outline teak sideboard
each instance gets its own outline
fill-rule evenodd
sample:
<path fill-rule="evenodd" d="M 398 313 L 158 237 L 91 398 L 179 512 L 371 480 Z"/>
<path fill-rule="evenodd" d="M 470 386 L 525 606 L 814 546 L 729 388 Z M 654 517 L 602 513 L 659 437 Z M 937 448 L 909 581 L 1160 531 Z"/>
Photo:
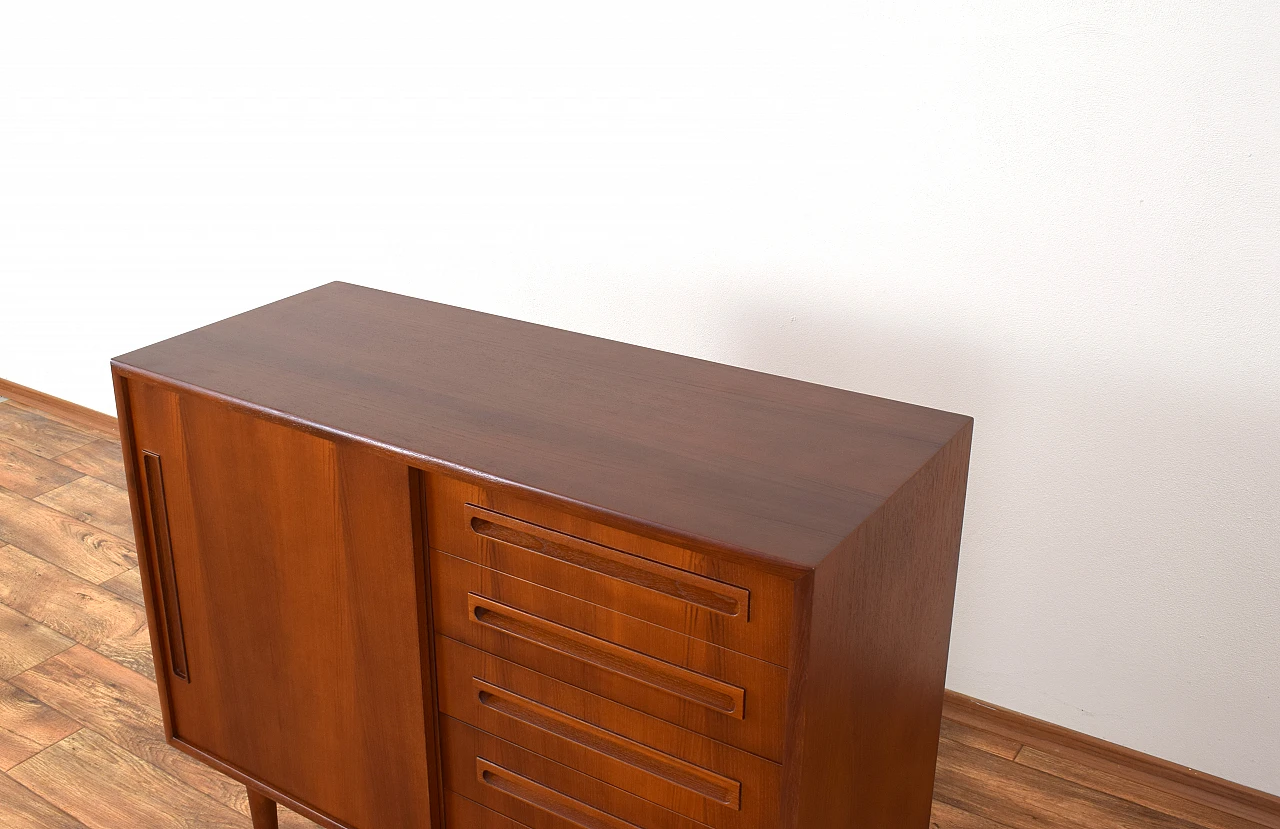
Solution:
<path fill-rule="evenodd" d="M 246 785 L 257 829 L 275 826 L 277 802 L 335 829 L 925 829 L 929 819 L 972 429 L 970 418 L 335 282 L 120 357 L 112 365 L 165 727 L 168 742 Z"/>

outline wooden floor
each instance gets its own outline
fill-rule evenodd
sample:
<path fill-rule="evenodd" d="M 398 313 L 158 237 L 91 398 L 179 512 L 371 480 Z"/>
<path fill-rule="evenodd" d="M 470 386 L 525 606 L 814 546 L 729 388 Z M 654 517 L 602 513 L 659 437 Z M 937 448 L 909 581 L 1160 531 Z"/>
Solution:
<path fill-rule="evenodd" d="M 0 827 L 126 829 L 145 827 L 250 827 L 244 788 L 164 743 L 119 445 L 111 433 L 68 417 L 0 399 Z M 1025 732 L 986 716 L 982 705 L 951 699 L 943 730 L 932 821 L 937 829 L 1092 829 L 1099 827 L 1182 829 L 1247 829 L 1278 824 L 1225 797 L 1212 805 L 1158 778 L 1056 740 L 1052 734 Z M 307 827 L 316 825 L 282 809 L 281 826 Z"/>

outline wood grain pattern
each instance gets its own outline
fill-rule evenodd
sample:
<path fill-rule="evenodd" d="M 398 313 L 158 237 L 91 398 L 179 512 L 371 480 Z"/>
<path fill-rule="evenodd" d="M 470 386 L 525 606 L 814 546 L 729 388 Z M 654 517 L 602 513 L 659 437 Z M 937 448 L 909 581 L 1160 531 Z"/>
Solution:
<path fill-rule="evenodd" d="M 345 694 L 341 669 L 314 652 L 348 640 L 317 616 L 317 605 L 346 621 L 366 609 L 326 567 L 334 539 L 357 535 L 351 525 L 425 482 L 433 508 L 437 477 L 482 491 L 462 502 L 463 521 L 442 523 L 426 509 L 426 533 L 411 515 L 408 546 L 416 611 L 377 615 L 380 635 L 413 636 L 428 680 L 418 682 L 422 734 L 430 734 L 432 645 L 453 636 L 590 696 L 666 719 L 668 726 L 727 741 L 782 764 L 779 812 L 787 829 L 827 829 L 849 825 L 923 828 L 931 813 L 929 795 L 938 747 L 951 608 L 972 420 L 958 416 L 714 365 L 335 283 L 114 361 L 130 471 L 147 448 L 130 436 L 163 436 L 165 464 L 175 457 L 184 491 L 179 498 L 174 580 L 184 596 L 192 595 L 202 633 L 192 639 L 193 664 L 224 672 L 217 683 L 228 688 L 250 676 L 270 710 L 251 712 L 240 698 L 203 691 L 193 715 L 183 715 L 184 684 L 163 685 L 168 721 L 181 744 L 185 729 L 239 743 L 233 763 L 202 757 L 278 799 L 321 756 L 331 765 L 323 739 L 301 728 L 305 760 L 282 761 L 283 725 L 299 710 L 319 722 L 317 695 L 349 717 L 330 716 L 332 731 L 374 712 L 383 701 Z M 690 818 L 597 777 L 610 772 L 606 761 L 582 775 L 567 744 L 633 751 L 633 771 L 645 763 L 643 752 L 538 713 L 538 723 L 486 724 L 521 744 L 498 740 L 444 716 L 447 780 L 463 793 L 540 828 L 621 823 L 681 828 Z M 1070 815 L 1053 814 L 1058 798 L 1022 799 L 1024 810 L 997 816 L 976 799 L 974 808 L 956 809 L 947 820 L 1095 823 L 1113 805 L 1105 797 L 1078 799 Z M 948 750 L 976 753 L 1020 785 L 1029 781 L 1022 745 L 973 728 L 949 728 Z M 703 577 L 748 592 L 748 619 L 756 618 L 758 588 L 720 567 L 755 573 L 787 583 L 779 608 L 792 617 L 765 613 L 763 630 L 734 629 L 736 599 L 699 581 Z M 398 471 L 349 501 L 334 484 L 344 473 L 341 452 L 364 452 Z M 403 514 L 384 513 L 360 566 L 388 561 L 404 533 Z M 324 809 L 357 821 L 360 808 L 338 784 L 305 802 L 325 798 Z M 1179 819 L 1120 797 L 1122 820 L 1164 826 Z M 508 773 L 499 785 L 523 787 L 524 799 L 492 787 L 474 768 L 481 751 Z M 279 664 L 326 681 L 311 684 L 253 662 L 261 649 Z M 563 535 L 532 532 L 465 509 L 491 509 Z M 149 610 L 159 605 L 154 561 L 148 557 L 141 582 Z M 742 706 L 676 667 L 744 691 Z M 383 657 L 389 649 L 373 636 L 352 659 Z M 251 607 L 217 604 L 236 589 L 256 597 Z M 664 685 L 687 698 L 674 703 L 653 701 Z M 611 542 L 613 533 L 646 539 L 640 548 Z M 313 604 L 290 599 L 289 589 L 306 584 Z M 506 512 L 502 499 L 526 501 L 532 512 Z M 475 621 L 496 630 L 448 627 L 450 619 Z M 479 698 L 480 718 L 505 714 Z M 301 684 L 315 693 L 276 702 Z M 234 725 L 213 727 L 230 705 Z M 387 781 L 344 782 L 364 791 Z M 429 581 L 435 614 L 424 621 Z M 585 806 L 565 817 L 565 798 Z M 669 669 L 628 656 L 639 654 L 677 668 Z"/>
<path fill-rule="evenodd" d="M 591 822 L 597 812 L 612 816 L 613 820 L 647 829 L 700 829 L 703 825 L 588 775 L 539 756 L 535 753 L 477 730 L 446 716 L 441 718 L 445 781 L 449 789 L 535 829 L 596 826 Z M 532 785 L 497 786 L 477 775 L 477 758 L 529 781 Z M 556 792 L 561 796 L 560 804 L 573 812 L 557 810 L 552 800 Z M 526 796 L 535 785 L 535 799 Z"/>
<path fill-rule="evenodd" d="M 507 718 L 512 722 L 528 725 L 650 774 L 667 782 L 734 809 L 741 809 L 741 786 L 739 782 L 654 750 L 645 745 L 596 727 L 535 701 L 473 677 L 472 683 L 479 706 Z"/>
<path fill-rule="evenodd" d="M 9 400 L 26 408 L 33 409 L 45 416 L 85 432 L 102 435 L 105 439 L 114 440 L 118 438 L 118 425 L 115 417 L 37 390 L 0 378 L 0 401 Z"/>
<path fill-rule="evenodd" d="M 941 738 L 968 745 L 1010 760 L 1015 759 L 1024 746 L 1020 741 L 1007 736 L 992 733 L 982 729 L 944 718 L 941 727 Z"/>
<path fill-rule="evenodd" d="M 908 481 L 896 495 L 815 571 L 807 664 L 798 669 L 799 692 L 793 695 L 786 765 L 793 770 L 796 829 L 858 825 L 915 827 L 927 826 L 939 734 L 971 436 L 967 426 Z"/>
<path fill-rule="evenodd" d="M 642 743 L 631 741 L 494 686 L 485 685 L 480 692 L 480 705 L 497 716 L 475 718 L 488 726 L 485 731 L 556 762 L 584 773 L 704 824 L 729 829 L 740 827 L 764 827 L 776 822 L 776 789 L 774 801 L 759 796 L 765 792 L 752 791 L 744 808 L 741 782 L 650 749 Z"/>
<path fill-rule="evenodd" d="M 933 803 L 930 822 L 930 829 L 1008 829 L 1004 825 L 980 816 L 964 811 L 949 804 L 935 800 Z M 1046 823 L 1046 828 L 1053 825 Z"/>
<path fill-rule="evenodd" d="M 169 681 L 165 690 L 175 740 L 285 792 L 336 821 L 358 827 L 414 825 L 430 812 L 430 775 L 425 737 L 412 522 L 407 467 L 349 444 L 339 444 L 237 412 L 215 402 L 138 382 L 128 385 L 138 469 L 148 451 L 162 458 L 176 588 L 180 596 L 190 682 Z"/>
<path fill-rule="evenodd" d="M 1250 829 L 1258 824 L 1243 818 L 1221 812 L 1129 779 L 1108 769 L 1080 764 L 1048 752 L 1025 745 L 1015 758 L 1018 764 L 1042 771 L 1093 790 L 1106 793 L 1130 802 L 1207 829 Z"/>
<path fill-rule="evenodd" d="M 467 596 L 468 621 L 532 643 L 562 656 L 573 658 L 618 675 L 627 677 L 719 713 L 742 719 L 745 689 L 700 674 L 558 624 L 469 592 Z"/>
<path fill-rule="evenodd" d="M 613 784 L 632 787 L 647 799 L 710 825 L 718 813 L 721 821 L 730 819 L 723 807 L 707 803 L 707 797 L 660 780 L 637 784 L 636 768 L 645 769 L 646 763 L 633 761 L 630 769 L 604 756 L 594 757 L 548 729 L 505 716 L 479 702 L 474 678 L 532 700 L 576 721 L 583 722 L 714 774 L 716 779 L 739 782 L 740 809 L 744 822 L 755 821 L 761 826 L 775 826 L 782 778 L 778 764 L 640 713 L 635 710 L 444 637 L 438 637 L 438 645 L 441 710 L 450 716 L 566 765 L 591 769 L 591 774 Z"/>
<path fill-rule="evenodd" d="M 116 358 L 116 371 L 149 376 L 245 404 L 273 418 L 372 445 L 432 470 L 461 472 L 560 506 L 660 538 L 703 539 L 716 548 L 801 569 L 814 567 L 971 420 L 962 416 L 618 343 L 341 283 L 333 283 Z"/>
<path fill-rule="evenodd" d="M 427 475 L 432 546 L 447 553 L 578 598 L 783 666 L 788 663 L 795 601 L 793 582 L 766 569 L 746 567 L 704 552 L 630 533 L 449 476 Z M 629 565 L 634 558 L 649 562 L 655 572 L 683 574 L 721 586 L 746 606 L 746 613 L 731 616 L 693 605 L 676 596 L 681 588 L 668 582 L 668 593 L 660 593 L 577 564 L 583 554 L 597 556 L 601 551 L 616 550 Z M 556 558 L 480 535 L 471 524 L 481 508 L 536 528 L 540 538 L 570 548 Z"/>
<path fill-rule="evenodd" d="M 476 758 L 477 778 L 481 784 L 531 805 L 540 810 L 559 817 L 583 829 L 635 829 L 634 824 L 619 819 L 608 813 L 596 809 L 571 797 L 482 758 Z"/>
<path fill-rule="evenodd" d="M 80 472 L 122 489 L 127 489 L 121 446 L 117 440 L 100 439 L 57 456 L 54 460 L 58 464 Z M 112 433 L 117 432 L 113 426 Z"/>
<path fill-rule="evenodd" d="M 0 440 L 46 458 L 52 458 L 94 441 L 97 437 L 66 425 L 10 400 L 0 404 Z"/>
<path fill-rule="evenodd" d="M 49 507 L 30 500 L 0 487 L 0 541 L 27 551 L 92 583 L 98 584 L 136 565 L 136 555 L 130 543 Z"/>
<path fill-rule="evenodd" d="M 939 752 L 940 761 L 935 791 L 935 798 L 964 811 L 999 823 L 1012 829 L 1037 829 L 1046 825 L 1084 829 L 1094 829 L 1099 826 L 1120 826 L 1138 829 L 1191 829 L 1194 824 L 1099 791 L 1088 788 L 961 744 L 942 740 Z"/>
<path fill-rule="evenodd" d="M 58 712 L 14 685 L 0 680 L 0 770 L 7 770 L 79 729 L 80 724 Z"/>
<path fill-rule="evenodd" d="M 1275 798 L 949 692 L 942 726 L 943 740 L 973 751 L 945 750 L 938 761 L 939 799 L 934 799 L 931 824 L 936 829 L 1006 829 L 1015 824 L 1055 829 L 1081 826 L 1087 818 L 1099 829 L 1149 826 L 1122 804 L 1133 803 L 1206 829 L 1280 827 L 1280 811 Z M 654 718 L 629 715 L 630 709 L 440 636 L 438 650 L 465 687 L 475 674 L 615 731 L 745 782 L 763 779 L 752 769 L 774 765 Z M 36 690 L 70 710 L 70 699 L 80 700 L 85 717 L 116 736 L 110 741 L 137 747 L 163 744 L 163 733 L 155 719 L 155 691 L 147 702 L 144 686 L 120 681 L 132 672 L 92 665 L 89 658 L 107 662 L 85 651 L 83 670 L 71 671 L 55 663 L 40 673 L 48 683 Z M 82 824 L 0 771 L 0 826 L 27 829 L 85 829 Z M 0 604 L 0 661 L 17 654 L 23 670 L 54 654 L 43 648 L 67 649 L 72 641 Z M 446 812 L 465 829 L 524 829 L 523 825 L 452 792 L 446 794 Z M 129 816 L 130 810 L 108 801 L 164 796 L 151 791 L 122 788 L 97 792 L 106 814 Z M 248 827 L 248 805 L 243 788 L 214 771 L 204 772 L 239 799 L 240 826 Z M 1025 765 L 1037 773 L 1023 779 L 1041 793 L 1022 799 L 1009 775 L 1017 773 Z M 280 810 L 281 826 L 315 826 L 292 812 Z M 978 815 L 949 803 L 959 797 L 971 798 L 988 816 Z M 1083 812 L 1075 808 L 1080 789 L 1100 791 L 1116 800 L 1083 798 Z M 70 578 L 55 585 L 71 594 L 84 588 L 84 581 Z M 101 677 L 97 692 L 83 692 L 84 675 Z M 1055 779 L 1073 784 L 1075 797 L 1062 798 Z M 181 779 L 177 767 L 155 760 L 176 780 Z M 107 729 L 117 710 L 126 727 Z M 744 799 L 763 784 L 744 785 Z M 155 800 L 154 809 L 171 809 L 171 803 Z M 993 792 L 1016 798 L 1006 806 Z M 188 759 L 189 768 L 203 770 L 204 765 Z M 980 762 L 985 754 L 1002 762 Z M 63 675 L 70 689 L 57 688 Z M 36 646 L 26 646 L 35 630 Z M 136 825 L 120 823 L 118 829 L 132 829 Z M 1029 749 L 1013 764 L 1025 744 Z M 137 717 L 146 708 L 153 713 Z"/>
<path fill-rule="evenodd" d="M 81 476 L 79 472 L 61 464 L 47 459 L 9 443 L 0 443 L 0 486 L 19 495 L 30 498 L 37 496 L 70 482 Z"/>
<path fill-rule="evenodd" d="M 0 602 L 70 638 L 116 660 L 142 674 L 155 677 L 144 611 L 140 607 L 96 585 L 84 581 L 13 546 L 0 548 Z"/>
<path fill-rule="evenodd" d="M 72 640 L 4 604 L 0 604 L 0 649 L 0 679 L 8 679 L 56 654 L 65 650 L 75 644 Z"/>
<path fill-rule="evenodd" d="M 453 792 L 445 792 L 446 810 L 450 816 L 450 820 L 469 829 L 528 829 L 524 824 L 519 824 L 512 820 Z"/>
<path fill-rule="evenodd" d="M 456 640 L 680 726 L 775 761 L 781 760 L 787 681 L 785 669 L 641 621 L 614 611 L 572 598 L 432 550 L 433 604 L 437 631 Z M 576 651 L 573 643 L 556 648 L 515 633 L 473 622 L 467 599 L 472 594 L 489 598 L 549 622 L 671 665 L 671 670 L 698 674 L 728 686 L 720 703 L 699 698 L 699 687 L 687 687 L 683 693 L 660 689 L 634 671 L 635 662 L 615 662 L 606 654 L 598 659 Z M 735 717 L 738 706 L 735 689 L 743 689 L 742 719 Z"/>
<path fill-rule="evenodd" d="M 59 487 L 48 491 L 34 498 L 37 502 L 58 510 L 76 519 L 113 535 L 132 545 L 133 530 L 127 491 L 86 475 Z"/>
<path fill-rule="evenodd" d="M 187 829 L 193 825 L 213 829 L 244 829 L 244 817 L 188 787 L 89 729 L 83 729 L 8 771 L 9 776 L 92 829 L 119 829 L 130 826 L 160 829 Z"/>
<path fill-rule="evenodd" d="M 0 826 L 16 829 L 86 829 L 83 824 L 37 795 L 6 774 L 0 774 Z"/>
<path fill-rule="evenodd" d="M 544 558 L 566 563 L 580 569 L 633 585 L 724 616 L 746 618 L 749 614 L 750 591 L 716 581 L 635 555 L 554 531 L 467 503 L 462 511 L 472 532 L 484 539 L 528 551 Z"/>
<path fill-rule="evenodd" d="M 487 491 L 456 504 L 457 517 L 427 508 L 432 620 L 443 634 L 793 769 L 782 812 L 792 824 L 808 796 L 839 790 L 844 806 L 820 805 L 805 818 L 808 828 L 855 822 L 923 826 L 939 719 L 971 420 L 964 417 L 725 367 L 335 283 L 113 360 L 128 424 L 136 521 L 151 529 L 146 597 L 152 617 L 165 622 L 165 671 L 185 680 L 164 687 L 174 736 L 241 767 L 252 763 L 267 783 L 318 803 L 321 776 L 304 760 L 282 761 L 280 723 L 296 719 L 305 704 L 251 712 L 218 689 L 247 681 L 224 670 L 235 663 L 261 681 L 259 697 L 278 700 L 281 677 L 244 655 L 266 650 L 279 665 L 342 633 L 298 605 L 291 617 L 259 611 L 299 583 L 322 596 L 333 587 L 292 559 L 294 549 L 326 551 L 332 522 L 361 518 L 327 488 L 335 463 L 322 447 L 360 445 L 426 473 L 431 507 L 441 471 Z M 949 447 L 960 471 L 926 492 L 902 495 Z M 157 499 L 154 478 L 161 458 L 186 489 L 179 497 Z M 348 787 L 323 795 L 349 823 L 380 800 L 341 803 Z M 648 543 L 618 544 L 560 528 L 577 518 L 594 533 L 627 532 Z M 799 751 L 785 726 L 834 722 Z M 494 500 L 516 492 L 546 519 L 495 508 Z M 767 581 L 759 601 L 748 579 L 717 578 L 720 562 Z M 275 588 L 252 607 L 226 602 L 224 594 L 255 594 L 259 583 Z M 878 556 L 881 543 L 900 561 L 877 574 L 860 560 Z M 833 689 L 865 692 L 852 710 L 832 705 Z M 424 633 L 401 612 L 380 633 Z M 309 624 L 273 651 L 269 644 L 305 619 Z M 911 521 L 933 509 L 941 515 L 922 532 Z M 237 743 L 256 723 L 278 732 Z M 857 665 L 880 648 L 902 656 Z M 218 672 L 210 684 L 191 681 L 202 667 Z M 855 744 L 857 771 L 840 740 Z M 191 620 L 178 620 L 179 594 Z M 230 714 L 237 726 L 211 728 Z M 715 564 L 686 568 L 701 556 Z"/>
<path fill-rule="evenodd" d="M 14 683 L 26 692 L 129 752 L 216 801 L 247 815 L 248 805 L 244 788 L 165 743 L 155 683 L 115 662 L 81 646 L 76 647 L 15 678 Z"/>
<path fill-rule="evenodd" d="M 943 713 L 951 721 L 1019 742 L 1059 757 L 1067 763 L 1087 768 L 1098 768 L 1118 777 L 1163 792 L 1168 797 L 1189 801 L 1214 811 L 1236 816 L 1269 829 L 1280 829 L 1280 796 L 1252 789 L 1081 733 L 954 692 L 948 692 Z"/>
<path fill-rule="evenodd" d="M 144 605 L 144 596 L 140 568 L 134 567 L 102 583 L 102 587 L 121 597 L 140 605 Z"/>

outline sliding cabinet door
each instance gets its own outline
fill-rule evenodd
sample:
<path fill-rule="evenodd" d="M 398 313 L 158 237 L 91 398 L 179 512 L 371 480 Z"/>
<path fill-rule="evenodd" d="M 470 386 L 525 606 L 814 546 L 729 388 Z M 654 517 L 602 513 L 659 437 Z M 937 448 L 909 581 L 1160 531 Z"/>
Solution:
<path fill-rule="evenodd" d="M 168 726 L 173 741 L 355 829 L 430 826 L 433 759 L 429 760 L 420 645 L 421 558 L 415 542 L 409 471 L 400 462 L 233 409 L 220 402 L 129 377 L 120 389 L 133 439 L 134 487 L 144 531 L 147 592 Z"/>

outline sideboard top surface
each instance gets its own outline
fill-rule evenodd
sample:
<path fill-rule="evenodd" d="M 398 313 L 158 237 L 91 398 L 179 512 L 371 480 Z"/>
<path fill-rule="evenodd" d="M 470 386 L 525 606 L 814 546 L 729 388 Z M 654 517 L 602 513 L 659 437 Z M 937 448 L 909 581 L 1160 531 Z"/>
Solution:
<path fill-rule="evenodd" d="M 958 415 L 347 284 L 334 282 L 126 354 L 113 361 L 118 370 L 148 374 L 224 397 L 272 416 L 403 454 L 412 462 L 469 474 L 614 515 L 625 523 L 805 569 L 812 568 L 972 419 Z"/>

